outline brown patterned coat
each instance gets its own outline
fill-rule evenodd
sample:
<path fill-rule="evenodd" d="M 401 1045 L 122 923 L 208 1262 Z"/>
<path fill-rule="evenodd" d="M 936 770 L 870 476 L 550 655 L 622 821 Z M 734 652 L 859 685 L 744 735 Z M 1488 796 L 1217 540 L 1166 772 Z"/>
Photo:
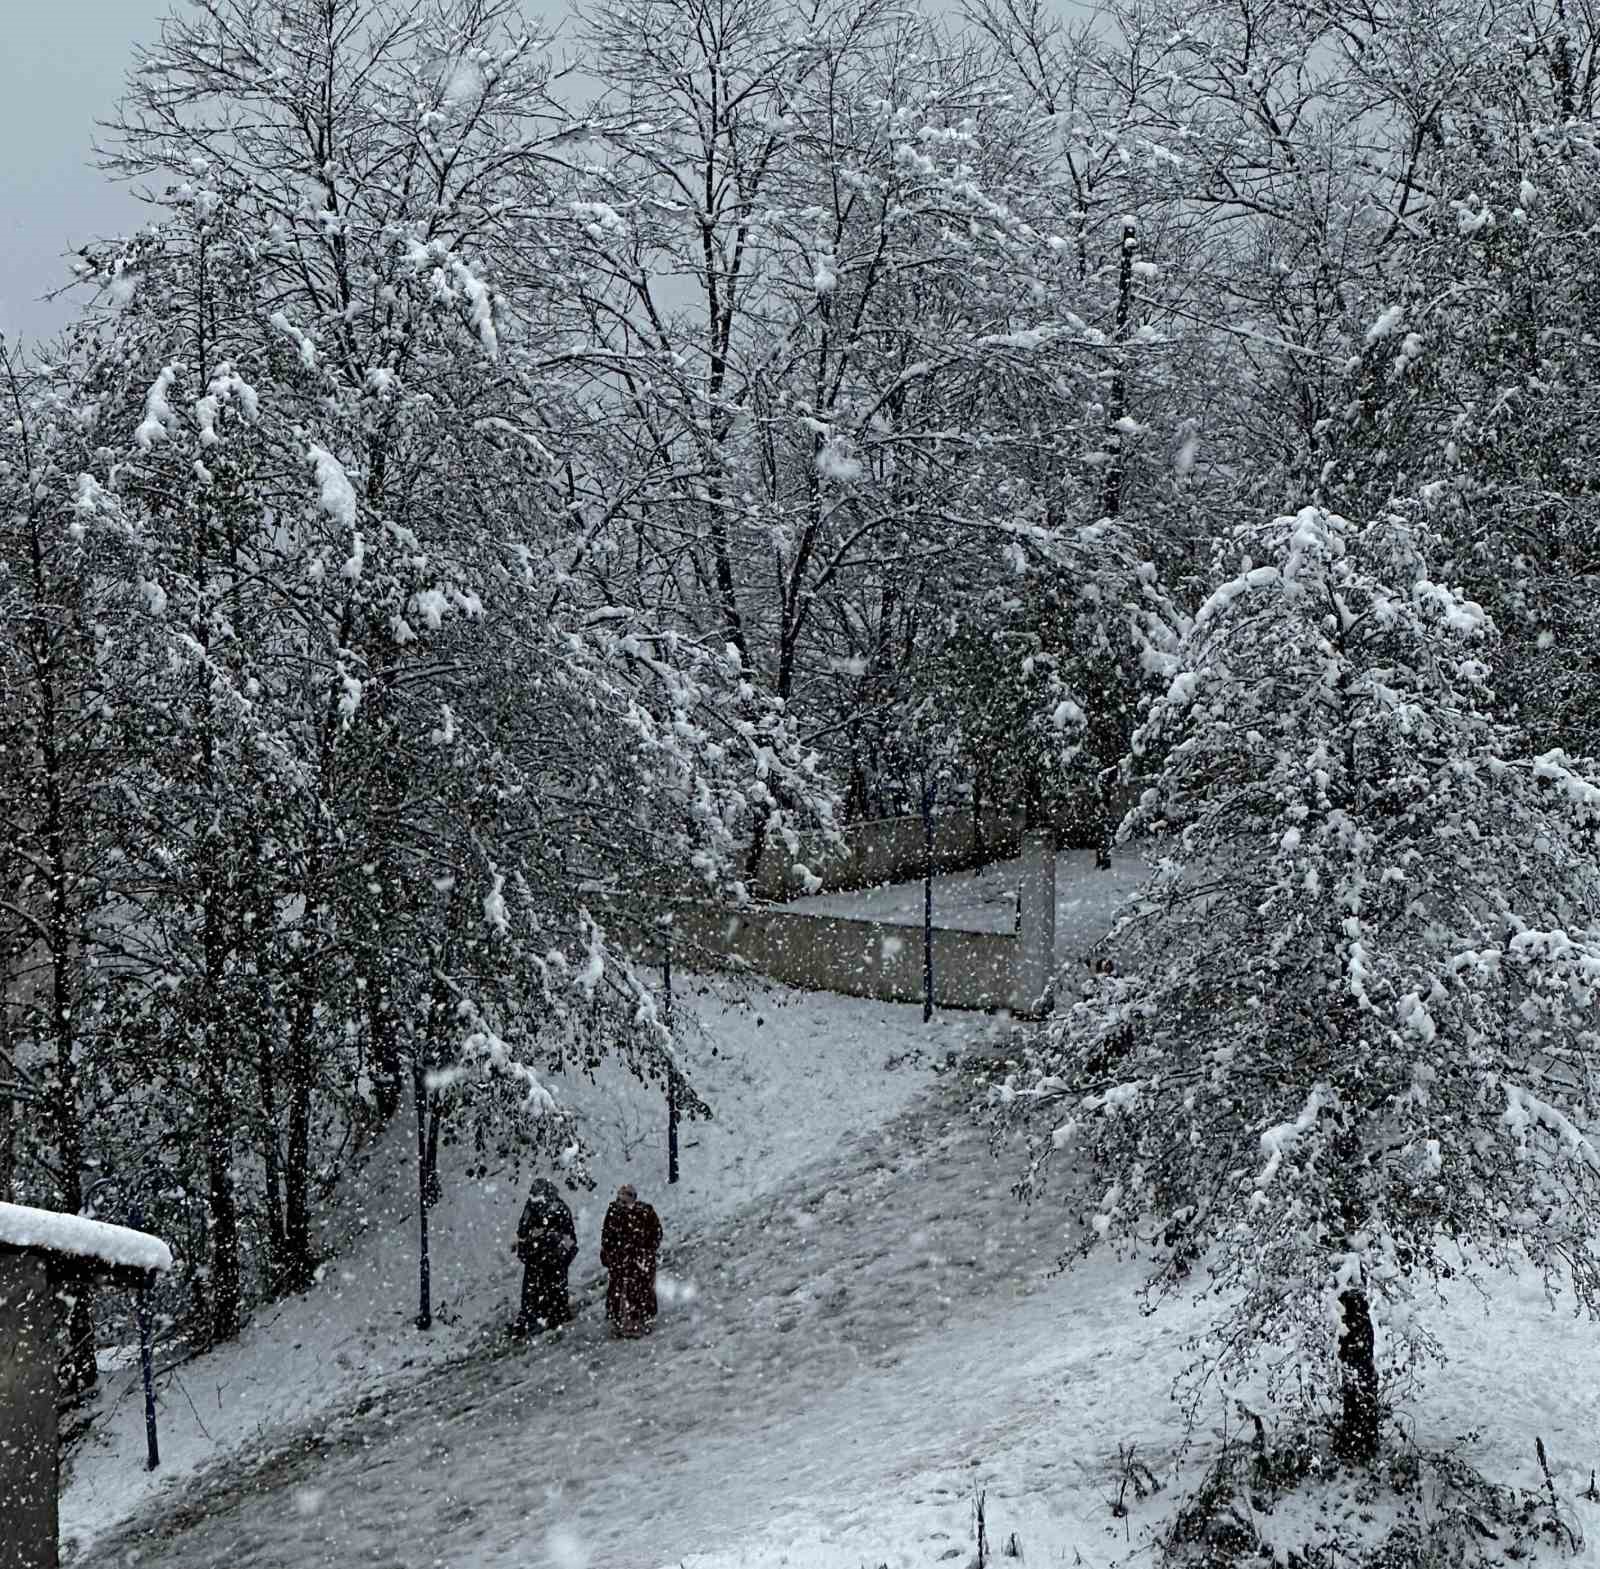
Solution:
<path fill-rule="evenodd" d="M 606 1212 L 601 1235 L 601 1264 L 608 1270 L 607 1313 L 614 1333 L 631 1338 L 648 1332 L 658 1310 L 655 1276 L 663 1229 L 654 1208 L 638 1199 L 633 1189 L 625 1184 Z"/>

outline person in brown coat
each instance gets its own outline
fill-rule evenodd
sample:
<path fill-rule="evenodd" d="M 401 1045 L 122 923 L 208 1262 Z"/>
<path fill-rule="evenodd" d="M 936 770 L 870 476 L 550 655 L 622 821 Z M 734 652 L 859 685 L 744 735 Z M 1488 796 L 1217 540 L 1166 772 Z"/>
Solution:
<path fill-rule="evenodd" d="M 633 1186 L 621 1185 L 603 1220 L 600 1260 L 609 1273 L 606 1306 L 613 1336 L 634 1338 L 649 1332 L 657 1312 L 656 1269 L 663 1228 L 654 1209 L 639 1199 Z"/>

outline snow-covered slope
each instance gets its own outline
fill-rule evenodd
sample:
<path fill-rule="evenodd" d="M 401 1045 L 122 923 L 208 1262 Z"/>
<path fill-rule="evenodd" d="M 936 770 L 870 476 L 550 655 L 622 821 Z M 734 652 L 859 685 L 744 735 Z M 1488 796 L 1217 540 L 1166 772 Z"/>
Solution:
<path fill-rule="evenodd" d="M 512 1316 L 519 1268 L 510 1250 L 524 1193 L 503 1171 L 469 1180 L 452 1151 L 442 1152 L 445 1196 L 430 1218 L 435 1328 L 424 1336 L 412 1326 L 417 1304 L 413 1131 L 398 1125 L 344 1198 L 338 1225 L 356 1240 L 326 1267 L 320 1288 L 258 1314 L 238 1344 L 184 1365 L 162 1381 L 159 1420 L 163 1467 L 154 1475 L 144 1472 L 143 1415 L 136 1362 L 110 1356 L 102 1402 L 106 1412 L 72 1462 L 62 1506 L 63 1539 L 85 1545 L 135 1507 L 244 1445 L 358 1402 L 433 1365 L 467 1355 Z M 855 1131 L 875 1127 L 898 1112 L 930 1081 L 929 1059 L 963 1047 L 991 1027 L 976 1016 L 946 1015 L 924 1027 L 917 1008 L 773 988 L 742 997 L 723 982 L 681 980 L 679 1000 L 701 1027 L 684 1029 L 679 1046 L 691 1079 L 714 1107 L 714 1120 L 682 1124 L 680 1184 L 665 1183 L 665 1108 L 660 1096 L 615 1070 L 561 1088 L 584 1111 L 600 1149 L 595 1192 L 570 1194 L 582 1249 L 572 1272 L 575 1285 L 596 1275 L 599 1220 L 619 1181 L 632 1181 L 661 1213 L 669 1243 L 697 1232 L 788 1180 L 793 1173 Z"/>
<path fill-rule="evenodd" d="M 1026 1563 L 1099 1566 L 1148 1562 L 1148 1537 L 1215 1449 L 1207 1430 L 1180 1464 L 1181 1421 L 1168 1392 L 1206 1307 L 1181 1302 L 1149 1319 L 1139 1313 L 1137 1267 L 1102 1258 L 1054 1273 L 1070 1194 L 1025 1208 L 968 1111 L 972 1085 L 963 1075 L 932 1075 L 903 1054 L 969 1042 L 980 1020 L 923 1029 L 915 1009 L 777 993 L 741 1013 L 713 989 L 698 1000 L 710 1032 L 692 1051 L 722 1118 L 686 1134 L 684 1187 L 672 1193 L 659 1180 L 659 1108 L 614 1085 L 592 1106 L 617 1122 L 605 1182 L 631 1174 L 668 1220 L 661 1321 L 650 1340 L 617 1344 L 606 1337 L 591 1249 L 601 1198 L 580 1206 L 579 1319 L 559 1336 L 509 1351 L 485 1332 L 508 1314 L 514 1278 L 506 1248 L 520 1193 L 458 1182 L 438 1217 L 444 1296 L 452 1319 L 429 1340 L 412 1332 L 410 1216 L 369 1209 L 369 1237 L 321 1291 L 266 1316 L 240 1345 L 186 1368 L 164 1395 L 164 1435 L 176 1462 L 154 1498 L 141 1471 L 137 1401 L 124 1395 L 109 1444 L 80 1459 L 63 1511 L 82 1564 L 288 1569 L 380 1564 L 402 1569 L 897 1569 L 972 1561 L 974 1499 L 983 1496 L 992 1552 L 1016 1540 Z M 1600 1543 L 1600 1510 L 1578 1497 L 1600 1455 L 1600 1380 L 1589 1377 L 1594 1329 L 1548 1307 L 1533 1280 L 1498 1285 L 1486 1308 L 1466 1289 L 1436 1316 L 1454 1358 L 1418 1404 L 1418 1440 L 1440 1446 L 1470 1433 L 1465 1452 L 1495 1479 L 1542 1487 L 1534 1439 L 1546 1443 L 1565 1508 Z M 1131 1444 L 1166 1485 L 1114 1518 L 1120 1454 Z M 1600 1566 L 1592 1544 L 1570 1562 Z"/>
<path fill-rule="evenodd" d="M 1077 1459 L 1100 1472 L 1118 1437 L 1162 1442 L 1161 1392 L 1177 1365 L 1179 1320 L 1149 1335 L 1135 1312 L 1131 1269 L 1106 1267 L 1064 1284 L 1050 1280 L 1061 1222 L 1058 1209 L 1018 1205 L 951 1084 L 875 1131 L 862 1133 L 669 1257 L 675 1290 L 653 1338 L 642 1344 L 609 1342 L 594 1301 L 558 1341 L 392 1384 L 362 1412 L 303 1436 L 288 1452 L 264 1445 L 171 1520 L 150 1517 L 102 1547 L 97 1563 L 136 1549 L 143 1565 L 311 1566 L 371 1562 L 411 1566 L 649 1566 L 712 1550 L 737 1563 L 787 1517 L 774 1551 L 799 1531 L 821 1543 L 848 1540 L 863 1500 L 933 1474 L 984 1478 L 990 1455 L 1022 1443 L 1037 1463 L 1031 1477 L 1048 1494 L 1053 1476 L 1069 1525 L 1086 1508 Z M 945 1515 L 931 1490 L 925 1521 L 896 1505 L 911 1562 L 925 1562 Z M 1065 1400 L 1080 1437 L 1049 1456 L 1028 1435 L 1047 1432 Z"/>
<path fill-rule="evenodd" d="M 1136 1267 L 1104 1259 L 1052 1276 L 1063 1211 L 1057 1202 L 1025 1208 L 1014 1200 L 951 1080 L 876 1132 L 862 1132 L 672 1254 L 674 1286 L 654 1338 L 640 1344 L 608 1341 L 596 1299 L 560 1337 L 508 1355 L 486 1356 L 386 1387 L 361 1409 L 254 1448 L 167 1514 L 147 1514 L 103 1543 L 90 1562 L 239 1569 L 335 1569 L 358 1563 L 449 1569 L 849 1569 L 970 1563 L 974 1498 L 984 1495 L 990 1543 L 998 1554 L 1014 1533 L 1027 1562 L 1104 1566 L 1141 1561 L 1147 1536 L 1214 1447 L 1205 1432 L 1178 1475 L 1179 1418 L 1166 1397 L 1202 1310 L 1189 1303 L 1147 1320 L 1138 1312 Z M 1421 1405 L 1424 1443 L 1484 1429 L 1473 1455 L 1493 1476 L 1537 1485 L 1534 1436 L 1547 1443 L 1564 1497 L 1600 1538 L 1600 1512 L 1575 1500 L 1591 1460 L 1600 1402 L 1595 1380 L 1576 1381 L 1592 1331 L 1545 1309 L 1531 1283 L 1497 1293 L 1491 1318 L 1465 1299 L 1442 1316 L 1459 1361 Z M 1165 1491 L 1114 1518 L 1119 1449 L 1132 1444 L 1162 1479 Z M 1497 1353 L 1514 1323 L 1519 1351 L 1514 1372 Z"/>

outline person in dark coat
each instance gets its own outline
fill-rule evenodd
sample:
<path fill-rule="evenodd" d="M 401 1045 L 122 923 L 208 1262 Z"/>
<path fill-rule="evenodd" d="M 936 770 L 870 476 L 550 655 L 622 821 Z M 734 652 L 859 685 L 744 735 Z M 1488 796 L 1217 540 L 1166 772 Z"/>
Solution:
<path fill-rule="evenodd" d="M 607 1313 L 613 1336 L 635 1338 L 649 1332 L 657 1313 L 656 1266 L 663 1231 L 655 1210 L 639 1199 L 632 1185 L 622 1185 L 606 1213 L 601 1236 L 601 1264 L 608 1270 Z"/>
<path fill-rule="evenodd" d="M 573 1214 L 554 1185 L 545 1178 L 534 1181 L 520 1219 L 514 1251 L 524 1264 L 520 1309 L 513 1326 L 513 1334 L 535 1333 L 567 1323 L 573 1317 L 568 1294 L 568 1273 L 578 1248 Z"/>

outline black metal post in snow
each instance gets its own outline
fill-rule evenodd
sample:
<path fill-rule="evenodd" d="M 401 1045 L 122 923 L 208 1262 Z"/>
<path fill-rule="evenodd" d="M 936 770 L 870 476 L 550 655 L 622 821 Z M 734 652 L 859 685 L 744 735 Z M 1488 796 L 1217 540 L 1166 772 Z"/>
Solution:
<path fill-rule="evenodd" d="M 675 1064 L 669 1064 L 667 1084 L 668 1126 L 668 1184 L 676 1184 L 679 1179 L 679 1113 L 677 1093 L 677 1073 Z M 663 984 L 665 1021 L 670 1032 L 674 1021 L 674 1008 L 672 978 L 672 921 L 669 915 L 664 921 L 663 964 Z"/>
<path fill-rule="evenodd" d="M 152 1336 L 148 1304 L 145 1291 L 140 1290 L 135 1293 L 135 1310 L 139 1337 L 141 1369 L 145 1408 L 145 1422 L 147 1445 L 147 1471 L 154 1471 L 160 1464 L 155 1396 L 153 1382 Z M 145 1228 L 141 1204 L 135 1203 L 130 1208 L 129 1224 L 134 1230 L 141 1231 Z"/>
<path fill-rule="evenodd" d="M 931 772 L 925 770 L 921 800 L 924 835 L 923 981 L 924 987 L 923 1023 L 930 1022 L 933 1014 L 933 993 L 934 979 L 933 956 L 933 871 L 934 849 L 933 820 L 933 788 Z"/>
<path fill-rule="evenodd" d="M 430 1261 L 427 1180 L 427 1099 L 426 1076 L 422 1063 L 418 1059 L 413 1066 L 414 1096 L 416 1113 L 419 1234 L 419 1308 L 415 1326 L 422 1331 L 431 1330 L 431 1265 Z"/>

